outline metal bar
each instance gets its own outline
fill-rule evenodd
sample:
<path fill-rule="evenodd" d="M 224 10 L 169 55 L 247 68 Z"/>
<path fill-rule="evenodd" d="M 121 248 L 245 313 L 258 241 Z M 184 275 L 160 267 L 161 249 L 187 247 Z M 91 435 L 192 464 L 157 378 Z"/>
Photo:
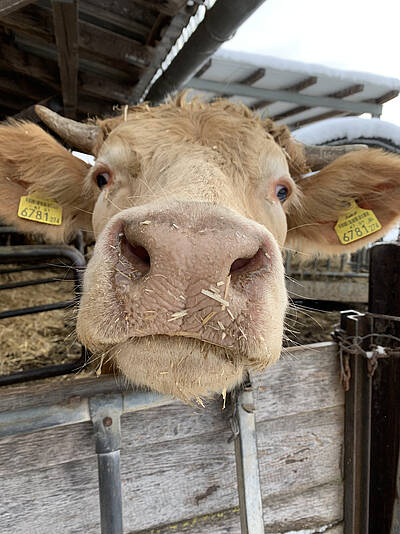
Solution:
<path fill-rule="evenodd" d="M 8 310 L 0 313 L 0 319 L 26 315 L 43 312 L 66 308 L 74 306 L 77 302 L 73 300 L 67 301 L 50 304 L 47 304 L 35 306 L 12 310 Z"/>
<path fill-rule="evenodd" d="M 29 408 L 0 413 L 0 438 L 11 435 L 15 435 L 35 432 L 43 430 L 76 423 L 85 422 L 90 420 L 90 415 L 88 405 L 88 398 L 72 396 L 70 400 L 59 404 Z M 124 392 L 120 394 L 122 399 L 123 407 L 123 413 L 129 413 L 163 405 L 171 401 L 171 397 L 161 395 L 154 392 L 145 392 L 137 391 L 135 392 Z"/>
<path fill-rule="evenodd" d="M 122 534 L 123 530 L 122 509 L 122 501 L 120 471 L 120 451 L 119 450 L 97 455 L 98 463 L 99 485 L 100 508 L 101 514 L 101 534 Z"/>
<path fill-rule="evenodd" d="M 255 423 L 255 408 L 252 388 L 249 386 L 239 393 L 237 401 L 236 412 L 239 428 L 239 433 L 235 440 L 235 451 L 239 499 L 241 527 L 241 534 L 264 534 L 264 528 L 261 489 L 260 485 Z"/>
<path fill-rule="evenodd" d="M 121 436 L 120 419 L 123 408 L 122 394 L 109 394 L 107 395 L 96 395 L 89 400 L 90 415 L 93 423 L 96 446 L 96 452 L 98 456 L 99 490 L 101 521 L 101 534 L 122 534 L 123 530 L 122 511 L 122 502 L 120 472 L 120 458 Z"/>
<path fill-rule="evenodd" d="M 239 96 L 278 101 L 305 105 L 311 107 L 323 107 L 338 110 L 359 113 L 382 113 L 382 105 L 373 103 L 348 101 L 329 97 L 312 96 L 288 91 L 273 90 L 243 85 L 244 84 L 216 82 L 197 78 L 193 78 L 184 85 L 194 89 L 222 94 L 227 94 Z"/>
<path fill-rule="evenodd" d="M 356 355 L 352 357 L 349 362 L 351 373 L 350 389 L 345 393 L 345 434 L 344 457 L 345 485 L 344 508 L 344 534 L 369 534 L 369 494 L 371 431 L 371 377 L 368 376 L 366 360 Z M 362 315 L 352 311 L 341 314 L 341 326 L 349 336 L 361 336 L 368 332 L 369 319 Z"/>
<path fill-rule="evenodd" d="M 58 375 L 68 374 L 80 371 L 84 368 L 88 361 L 88 358 L 85 347 L 82 347 L 81 356 L 79 359 L 69 363 L 54 365 L 47 365 L 43 367 L 30 369 L 7 375 L 0 375 L 0 386 L 4 386 L 14 384 L 25 382 L 37 379 L 42 379 L 52 377 Z"/>
<path fill-rule="evenodd" d="M 27 266 L 8 269 L 0 269 L 0 275 L 27 271 L 42 270 L 50 268 L 63 268 L 65 267 L 61 265 L 51 264 L 40 264 L 38 265 L 33 265 Z"/>
<path fill-rule="evenodd" d="M 73 279 L 64 279 L 56 278 L 52 277 L 54 278 L 45 278 L 33 280 L 29 280 L 18 282 L 16 282 L 5 284 L 0 285 L 0 290 L 4 290 L 24 287 L 29 286 L 51 283 L 62 281 L 73 281 Z"/>

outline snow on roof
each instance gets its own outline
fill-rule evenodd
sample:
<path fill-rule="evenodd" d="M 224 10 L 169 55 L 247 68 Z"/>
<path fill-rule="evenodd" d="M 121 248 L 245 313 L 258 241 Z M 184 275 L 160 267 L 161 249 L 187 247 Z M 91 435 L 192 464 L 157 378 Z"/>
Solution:
<path fill-rule="evenodd" d="M 379 104 L 396 96 L 396 92 L 400 91 L 400 79 L 386 77 L 369 73 L 337 69 L 315 64 L 311 64 L 256 54 L 219 49 L 212 57 L 210 66 L 201 73 L 196 79 L 197 84 L 201 84 L 202 80 L 221 83 L 225 85 L 242 83 L 245 79 L 261 69 L 265 69 L 265 74 L 250 84 L 252 88 L 271 90 L 275 91 L 290 90 L 302 95 L 307 95 L 315 98 L 312 108 L 298 103 L 280 101 L 266 97 L 267 104 L 258 108 L 264 113 L 280 123 L 284 123 L 294 127 L 323 118 L 324 114 L 329 113 L 344 116 L 346 112 L 337 110 L 332 113 L 333 108 L 323 107 L 324 103 L 318 101 L 318 97 L 328 97 L 339 98 L 347 102 L 360 103 L 370 102 Z M 260 102 L 260 97 L 241 96 L 237 94 L 232 96 L 232 100 L 238 100 L 251 107 Z M 206 94 L 211 98 L 218 95 L 210 90 Z M 291 88 L 299 84 L 305 86 L 299 90 Z M 198 88 L 201 92 L 205 92 L 202 88 Z M 195 85 L 194 78 L 191 84 Z M 190 81 L 187 86 L 191 85 Z"/>
<path fill-rule="evenodd" d="M 396 78 L 387 77 L 370 73 L 333 68 L 322 65 L 291 60 L 270 56 L 230 50 L 220 49 L 214 54 L 213 59 L 219 62 L 227 61 L 230 63 L 244 64 L 258 68 L 262 67 L 264 68 L 287 73 L 302 73 L 308 76 L 321 76 L 343 80 L 354 83 L 366 83 L 375 85 L 388 90 L 400 90 L 400 80 Z"/>
<path fill-rule="evenodd" d="M 400 148 L 400 127 L 385 121 L 377 119 L 367 119 L 355 117 L 346 117 L 344 118 L 334 118 L 318 122 L 293 131 L 292 134 L 297 140 L 307 144 L 324 144 L 332 141 L 346 139 L 344 140 L 353 141 L 361 139 L 375 139 L 386 140 Z"/>

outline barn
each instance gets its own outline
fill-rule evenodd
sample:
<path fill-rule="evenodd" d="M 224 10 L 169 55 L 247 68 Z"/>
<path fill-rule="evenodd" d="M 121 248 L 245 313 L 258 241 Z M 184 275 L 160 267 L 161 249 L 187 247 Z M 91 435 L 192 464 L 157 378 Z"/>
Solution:
<path fill-rule="evenodd" d="M 399 470 L 399 386 L 400 300 L 400 242 L 381 243 L 355 254 L 303 263 L 291 250 L 285 252 L 288 293 L 304 317 L 329 310 L 336 326 L 325 324 L 321 343 L 300 335 L 298 347 L 288 342 L 278 362 L 259 373 L 250 371 L 241 387 L 206 400 L 185 404 L 173 397 L 130 385 L 107 369 L 102 357 L 88 366 L 88 351 L 71 335 L 76 321 L 71 311 L 81 296 L 84 270 L 93 251 L 81 232 L 69 244 L 44 244 L 3 221 L 0 231 L 0 487 L 0 531 L 5 534 L 42 533 L 165 534 L 169 532 L 199 534 L 281 534 L 326 532 L 330 534 L 397 534 L 400 527 Z M 258 116 L 272 118 L 277 125 L 287 125 L 297 140 L 314 145 L 337 146 L 360 144 L 394 153 L 400 153 L 399 129 L 379 120 L 384 103 L 399 95 L 400 80 L 358 72 L 348 72 L 257 55 L 216 50 L 261 5 L 261 0 L 134 0 L 5 0 L 0 3 L 1 48 L 0 119 L 30 120 L 44 127 L 34 109 L 37 103 L 69 119 L 82 120 L 128 115 L 129 107 L 146 100 L 156 105 L 175 89 L 188 88 L 210 104 L 220 97 L 246 104 Z M 225 302 L 215 287 L 207 297 Z M 306 329 L 297 315 L 293 324 Z M 359 118 L 367 112 L 373 119 Z"/>

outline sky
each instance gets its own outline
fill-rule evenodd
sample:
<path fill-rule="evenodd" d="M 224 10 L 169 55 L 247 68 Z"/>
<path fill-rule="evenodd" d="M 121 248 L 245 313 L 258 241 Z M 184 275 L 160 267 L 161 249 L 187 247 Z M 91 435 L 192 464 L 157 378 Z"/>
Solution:
<path fill-rule="evenodd" d="M 363 71 L 400 79 L 400 0 L 313 0 L 267 0 L 239 29 L 234 37 L 223 45 L 224 49 L 236 50 L 257 53 L 344 69 Z M 400 96 L 383 106 L 382 119 L 400 125 Z"/>

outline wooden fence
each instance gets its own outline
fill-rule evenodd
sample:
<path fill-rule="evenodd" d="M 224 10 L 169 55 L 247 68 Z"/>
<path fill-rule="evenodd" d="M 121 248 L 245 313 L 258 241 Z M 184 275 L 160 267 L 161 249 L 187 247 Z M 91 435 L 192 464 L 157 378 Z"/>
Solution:
<path fill-rule="evenodd" d="M 258 449 L 264 511 L 265 533 L 284 533 L 300 530 L 338 534 L 343 532 L 343 477 L 342 466 L 344 422 L 344 394 L 340 381 L 336 343 L 320 343 L 292 349 L 262 374 L 252 378 L 255 389 Z M 210 402 L 206 408 L 189 407 L 176 400 L 165 405 L 125 415 L 121 419 L 122 431 L 121 469 L 125 533 L 142 534 L 190 533 L 195 534 L 240 534 L 234 448 L 229 421 L 230 409 L 222 410 L 222 401 Z M 80 423 L 17 436 L 9 436 L 0 440 L 0 530 L 2 534 L 83 534 L 96 534 L 100 531 L 98 493 L 97 464 L 91 423 Z M 0 416 L 13 411 L 60 403 L 71 408 L 82 398 L 96 393 L 117 391 L 119 386 L 114 378 L 84 379 L 69 377 L 60 382 L 48 381 L 5 387 L 0 390 Z"/>

